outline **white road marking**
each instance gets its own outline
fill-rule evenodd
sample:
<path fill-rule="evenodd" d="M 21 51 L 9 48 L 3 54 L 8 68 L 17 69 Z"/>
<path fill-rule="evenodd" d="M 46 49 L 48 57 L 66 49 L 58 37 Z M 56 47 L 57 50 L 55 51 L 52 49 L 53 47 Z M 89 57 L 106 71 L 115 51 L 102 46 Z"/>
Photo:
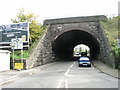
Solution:
<path fill-rule="evenodd" d="M 64 75 L 64 78 L 61 80 L 60 81 L 57 87 L 58 88 L 60 88 L 61 85 L 64 81 L 65 87 L 66 88 L 68 88 L 68 82 L 67 77 L 70 70 L 74 65 L 76 62 L 77 61 L 75 61 L 66 72 Z"/>
<path fill-rule="evenodd" d="M 66 77 L 65 82 L 65 88 L 68 88 L 68 81 Z"/>
<path fill-rule="evenodd" d="M 65 76 L 67 76 L 70 70 L 70 67 L 64 75 Z"/>
<path fill-rule="evenodd" d="M 76 62 L 76 60 L 70 67 L 64 75 L 65 76 L 67 76 L 70 70 L 74 65 Z"/>
<path fill-rule="evenodd" d="M 74 65 L 76 62 L 75 60 Z"/>
<path fill-rule="evenodd" d="M 60 87 L 63 81 L 63 78 L 58 85 L 57 88 L 61 88 Z"/>
<path fill-rule="evenodd" d="M 73 66 L 73 64 L 72 64 L 70 68 L 74 67 Z"/>

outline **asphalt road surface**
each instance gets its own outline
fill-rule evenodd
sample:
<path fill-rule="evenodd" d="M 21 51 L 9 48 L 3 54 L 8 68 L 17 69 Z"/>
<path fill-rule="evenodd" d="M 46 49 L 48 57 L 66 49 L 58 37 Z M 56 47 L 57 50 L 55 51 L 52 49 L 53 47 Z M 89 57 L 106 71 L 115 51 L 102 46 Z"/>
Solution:
<path fill-rule="evenodd" d="M 14 82 L 7 84 L 1 87 L 4 88 L 118 88 L 118 79 L 115 78 L 107 75 L 103 73 L 102 73 L 98 70 L 96 70 L 93 66 L 89 67 L 78 67 L 78 66 L 77 62 L 73 61 L 60 61 L 56 62 L 51 66 L 35 74 L 30 75 L 22 78 Z"/>

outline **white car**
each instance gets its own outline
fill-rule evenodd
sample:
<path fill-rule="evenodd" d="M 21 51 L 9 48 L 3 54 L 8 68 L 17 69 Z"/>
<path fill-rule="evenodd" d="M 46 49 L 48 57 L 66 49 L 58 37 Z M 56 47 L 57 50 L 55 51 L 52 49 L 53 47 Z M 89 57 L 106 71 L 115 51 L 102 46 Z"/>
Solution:
<path fill-rule="evenodd" d="M 78 61 L 78 65 L 79 67 L 82 66 L 87 66 L 91 67 L 91 63 L 88 57 L 80 57 Z"/>

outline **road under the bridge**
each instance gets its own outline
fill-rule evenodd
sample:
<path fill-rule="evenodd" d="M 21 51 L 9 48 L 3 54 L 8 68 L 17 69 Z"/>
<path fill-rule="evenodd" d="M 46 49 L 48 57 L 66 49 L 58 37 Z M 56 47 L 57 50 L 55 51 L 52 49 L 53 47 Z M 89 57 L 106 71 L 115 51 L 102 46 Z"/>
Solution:
<path fill-rule="evenodd" d="M 86 90 L 88 88 L 87 90 L 116 90 L 118 90 L 113 88 L 118 88 L 118 79 L 107 75 L 101 72 L 93 66 L 89 67 L 78 67 L 78 65 L 77 61 L 71 61 L 65 60 L 67 61 L 57 61 L 55 62 L 45 69 L 44 69 L 41 71 L 37 72 L 34 74 L 27 76 L 20 76 L 23 77 L 18 79 L 14 82 L 13 82 L 0 86 L 0 88 L 12 88 L 10 90 L 26 90 L 25 88 L 44 88 L 39 90 L 58 90 L 55 88 L 68 88 L 71 90 L 74 90 L 69 88 L 78 88 L 77 90 Z M 3 89 L 4 90 L 9 90 L 10 89 Z M 59 89 L 62 90 L 67 90 L 65 89 Z M 79 89 L 81 88 L 85 88 L 85 89 Z M 21 89 L 17 89 L 16 88 L 20 88 Z M 53 89 L 49 89 L 47 88 L 51 88 Z M 95 89 L 92 89 L 93 87 Z M 104 88 L 106 89 L 101 89 Z M 91 89 L 89 89 L 90 87 Z M 26 89 L 28 90 L 30 89 Z M 96 89 L 97 88 L 99 89 Z"/>
<path fill-rule="evenodd" d="M 52 47 L 54 54 L 55 52 L 55 57 L 62 59 L 61 58 L 67 59 L 65 58 L 72 58 L 73 56 L 73 51 L 75 46 L 81 44 L 87 45 L 90 49 L 90 54 L 91 58 L 96 59 L 97 59 L 100 53 L 100 45 L 98 41 L 95 36 L 94 36 L 87 32 L 82 30 L 69 30 L 71 31 L 67 31 L 57 36 L 56 37 L 53 43 L 52 42 Z"/>

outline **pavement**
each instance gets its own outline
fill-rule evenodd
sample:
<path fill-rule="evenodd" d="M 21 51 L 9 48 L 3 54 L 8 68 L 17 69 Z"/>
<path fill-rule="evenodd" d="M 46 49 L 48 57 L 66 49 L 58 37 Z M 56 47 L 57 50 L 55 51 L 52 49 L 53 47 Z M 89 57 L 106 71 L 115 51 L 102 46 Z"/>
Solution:
<path fill-rule="evenodd" d="M 100 61 L 94 61 L 96 60 L 92 61 L 93 66 L 97 69 L 101 71 L 103 73 L 116 78 L 120 79 L 119 74 L 120 76 L 120 74 L 117 73 L 119 73 L 118 70 L 111 67 L 107 65 Z"/>
<path fill-rule="evenodd" d="M 14 82 L 14 81 L 26 76 L 36 73 L 52 65 L 54 65 L 54 61 L 53 63 L 48 63 L 48 64 L 33 68 L 32 69 L 24 70 L 19 71 L 15 70 L 4 71 L 0 72 L 0 86 L 1 86 L 7 83 Z M 114 69 L 99 61 L 94 61 L 92 62 L 94 67 L 99 70 L 103 73 L 104 73 L 113 77 L 118 78 L 118 70 L 116 69 Z"/>
<path fill-rule="evenodd" d="M 0 74 L 0 86 L 1 86 L 8 83 L 14 82 L 14 81 L 26 76 L 36 73 L 54 64 L 55 63 L 50 63 L 40 66 L 36 67 L 26 70 L 19 70 L 21 71 L 17 70 L 13 70 L 1 71 Z"/>

